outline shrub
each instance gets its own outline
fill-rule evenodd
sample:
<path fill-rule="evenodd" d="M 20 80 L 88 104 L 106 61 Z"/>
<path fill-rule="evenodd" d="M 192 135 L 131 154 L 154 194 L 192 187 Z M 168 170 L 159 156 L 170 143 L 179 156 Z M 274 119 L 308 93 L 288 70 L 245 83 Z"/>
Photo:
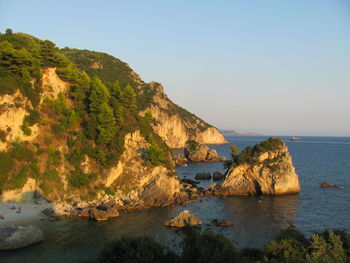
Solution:
<path fill-rule="evenodd" d="M 115 241 L 104 250 L 96 262 L 101 263 L 112 263 L 116 262 L 135 263 L 148 263 L 175 262 L 176 256 L 173 254 L 166 252 L 163 246 L 151 238 L 147 237 L 140 237 L 132 238 L 124 237 L 120 239 Z"/>
<path fill-rule="evenodd" d="M 57 170 L 47 170 L 49 171 L 45 171 L 42 176 L 44 180 L 45 180 L 49 181 L 54 182 L 58 180 L 58 174 Z"/>
<path fill-rule="evenodd" d="M 40 113 L 36 110 L 32 110 L 24 119 L 24 121 L 28 123 L 29 126 L 32 126 L 40 121 Z"/>
<path fill-rule="evenodd" d="M 31 135 L 31 130 L 28 123 L 26 122 L 25 121 L 21 127 L 22 130 L 24 135 L 29 136 Z"/>
<path fill-rule="evenodd" d="M 146 148 L 146 150 L 144 154 L 144 158 L 146 159 L 146 164 L 149 166 L 157 166 L 163 164 L 165 161 L 165 153 L 155 142 L 151 142 L 151 144 L 150 146 Z"/>
<path fill-rule="evenodd" d="M 95 179 L 96 176 L 93 174 L 85 174 L 83 173 L 79 170 L 75 170 L 71 172 L 69 177 L 68 180 L 70 185 L 75 188 L 78 188 L 89 185 L 90 181 L 94 179 Z"/>
<path fill-rule="evenodd" d="M 202 233 L 198 230 L 194 228 L 189 227 L 182 230 L 185 236 L 182 243 L 182 258 L 181 262 L 190 263 L 200 263 L 233 262 L 239 262 L 239 256 L 235 247 L 232 242 L 222 235 L 215 233 L 209 229 L 204 230 Z"/>
<path fill-rule="evenodd" d="M 11 188 L 13 188 L 14 189 L 23 187 L 27 179 L 28 175 L 28 170 L 26 168 L 22 167 L 18 173 L 12 179 L 10 183 L 11 183 Z"/>

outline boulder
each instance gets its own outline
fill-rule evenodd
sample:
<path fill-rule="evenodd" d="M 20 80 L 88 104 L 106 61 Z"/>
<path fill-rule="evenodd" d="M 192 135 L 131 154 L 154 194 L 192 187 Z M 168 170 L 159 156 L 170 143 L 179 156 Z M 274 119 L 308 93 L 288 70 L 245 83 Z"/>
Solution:
<path fill-rule="evenodd" d="M 220 180 L 224 179 L 224 174 L 219 171 L 215 171 L 213 174 L 213 180 L 215 181 L 216 180 Z"/>
<path fill-rule="evenodd" d="M 82 217 L 90 217 L 90 209 L 86 208 L 83 208 L 80 212 L 79 216 L 80 215 Z"/>
<path fill-rule="evenodd" d="M 208 146 L 199 144 L 193 141 L 190 141 L 186 146 L 186 147 L 184 150 L 184 154 L 186 158 L 190 161 L 195 162 L 201 162 L 206 161 L 208 154 L 209 148 Z"/>
<path fill-rule="evenodd" d="M 186 166 L 186 164 L 188 161 L 188 160 L 183 154 L 179 154 L 174 158 L 173 162 L 174 161 L 175 166 Z"/>
<path fill-rule="evenodd" d="M 90 217 L 96 220 L 97 221 L 104 221 L 108 220 L 108 216 L 106 211 L 100 210 L 93 208 L 95 209 L 91 209 L 90 213 Z"/>
<path fill-rule="evenodd" d="M 0 250 L 10 250 L 22 248 L 31 245 L 41 242 L 44 240 L 43 236 L 43 232 L 38 228 L 31 225 L 18 225 L 16 226 L 9 226 L 0 228 Z"/>
<path fill-rule="evenodd" d="M 217 151 L 213 149 L 211 149 L 210 151 L 209 149 L 206 159 L 208 161 L 215 161 L 218 157 Z"/>
<path fill-rule="evenodd" d="M 119 215 L 119 213 L 117 209 L 113 208 L 108 208 L 106 212 L 108 217 L 110 218 L 114 217 L 118 217 Z"/>
<path fill-rule="evenodd" d="M 205 172 L 201 173 L 197 173 L 195 177 L 196 180 L 210 180 L 212 177 L 210 173 L 206 173 Z"/>
<path fill-rule="evenodd" d="M 193 215 L 187 210 L 182 211 L 182 212 L 165 223 L 166 226 L 175 227 L 184 227 L 187 225 L 198 225 L 202 223 L 200 220 Z"/>
<path fill-rule="evenodd" d="M 279 138 L 270 138 L 261 143 L 242 151 L 243 156 L 239 156 L 240 163 L 232 165 L 226 173 L 226 177 L 216 194 L 221 196 L 232 195 L 278 195 L 295 194 L 300 192 L 300 186 L 298 176 L 292 163 L 292 159 L 285 144 Z"/>

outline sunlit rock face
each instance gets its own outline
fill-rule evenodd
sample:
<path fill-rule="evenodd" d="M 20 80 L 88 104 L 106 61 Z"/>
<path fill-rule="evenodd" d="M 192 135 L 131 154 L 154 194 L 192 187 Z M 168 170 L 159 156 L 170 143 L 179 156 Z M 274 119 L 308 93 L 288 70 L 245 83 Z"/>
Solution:
<path fill-rule="evenodd" d="M 219 192 L 222 195 L 279 195 L 296 194 L 300 192 L 300 186 L 298 176 L 292 163 L 292 159 L 285 144 L 278 139 L 274 138 L 272 139 L 279 140 L 277 146 L 270 150 L 261 152 L 259 151 L 252 152 L 252 161 L 232 165 L 227 171 L 225 180 L 220 187 Z"/>

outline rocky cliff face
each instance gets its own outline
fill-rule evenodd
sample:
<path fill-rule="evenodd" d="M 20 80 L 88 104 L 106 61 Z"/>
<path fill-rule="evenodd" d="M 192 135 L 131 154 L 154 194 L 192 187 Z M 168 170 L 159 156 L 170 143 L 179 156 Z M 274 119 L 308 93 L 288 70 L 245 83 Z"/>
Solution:
<path fill-rule="evenodd" d="M 171 148 L 183 148 L 188 140 L 194 140 L 202 144 L 223 144 L 227 142 L 222 134 L 214 127 L 213 127 L 189 112 L 173 103 L 166 95 L 163 90 L 163 87 L 158 83 L 151 83 L 152 89 L 153 87 L 155 91 L 152 98 L 152 102 L 148 108 L 141 113 L 142 114 L 149 110 L 151 111 L 152 115 L 155 119 L 155 123 L 153 126 L 154 130 L 167 144 Z"/>
<path fill-rule="evenodd" d="M 253 163 L 243 163 L 239 165 L 234 165 L 228 169 L 225 180 L 222 184 L 219 191 L 223 195 L 276 195 L 295 194 L 300 192 L 299 180 L 292 163 L 292 159 L 285 144 L 281 142 L 278 148 L 270 151 L 253 153 Z"/>

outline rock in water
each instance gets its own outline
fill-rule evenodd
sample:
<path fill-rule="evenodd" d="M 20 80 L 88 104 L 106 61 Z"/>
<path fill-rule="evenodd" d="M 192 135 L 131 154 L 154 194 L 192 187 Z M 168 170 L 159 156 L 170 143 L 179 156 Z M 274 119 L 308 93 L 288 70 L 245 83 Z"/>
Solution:
<path fill-rule="evenodd" d="M 16 226 L 9 226 L 0 228 L 0 250 L 9 250 L 22 248 L 27 246 L 41 242 L 44 240 L 43 236 L 43 232 L 38 228 L 31 225 L 18 225 Z"/>
<path fill-rule="evenodd" d="M 292 160 L 287 147 L 279 138 L 270 138 L 253 147 L 249 147 L 243 150 L 241 154 L 236 159 L 234 163 L 227 172 L 227 175 L 219 191 L 221 195 L 276 195 L 295 194 L 300 192 L 300 187 L 299 180 L 292 163 Z"/>
<path fill-rule="evenodd" d="M 195 180 L 210 180 L 212 177 L 210 173 L 205 173 L 206 172 L 202 173 L 197 173 L 195 177 Z"/>
<path fill-rule="evenodd" d="M 206 159 L 208 155 L 209 147 L 205 145 L 202 145 L 194 141 L 188 141 L 184 150 L 184 154 L 187 159 L 193 162 L 201 162 L 206 161 Z"/>
<path fill-rule="evenodd" d="M 181 213 L 174 217 L 170 220 L 165 223 L 166 226 L 177 227 L 184 227 L 186 224 L 191 225 L 198 225 L 202 223 L 200 220 L 193 215 L 187 210 L 185 210 L 181 212 Z"/>

